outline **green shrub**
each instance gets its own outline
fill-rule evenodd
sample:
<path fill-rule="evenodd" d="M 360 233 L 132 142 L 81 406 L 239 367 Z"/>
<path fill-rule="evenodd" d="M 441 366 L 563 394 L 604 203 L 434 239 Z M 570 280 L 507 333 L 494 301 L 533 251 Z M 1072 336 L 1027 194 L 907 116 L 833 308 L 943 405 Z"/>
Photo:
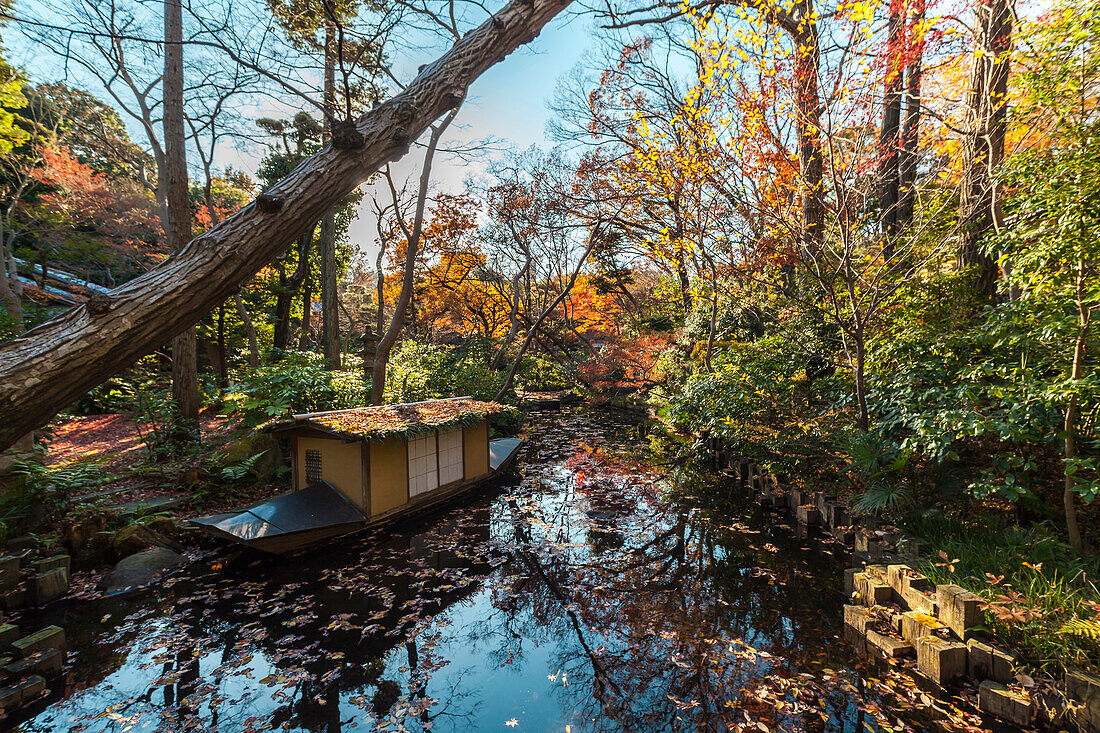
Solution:
<path fill-rule="evenodd" d="M 828 406 L 836 400 L 824 400 L 835 391 L 836 377 L 806 380 L 805 359 L 791 357 L 789 344 L 776 336 L 749 343 L 727 345 L 726 350 L 713 358 L 714 373 L 696 372 L 689 377 L 681 392 L 669 395 L 663 411 L 665 418 L 682 431 L 720 438 L 733 452 L 771 462 L 777 466 L 796 461 L 799 456 L 819 455 L 837 441 L 836 431 L 845 421 Z"/>
<path fill-rule="evenodd" d="M 539 356 L 526 356 L 521 363 L 514 381 L 517 387 L 525 391 L 558 391 L 572 388 L 577 381 L 566 367 L 555 361 Z"/>
<path fill-rule="evenodd" d="M 361 372 L 352 370 L 336 372 L 325 370 L 323 356 L 305 352 L 288 352 L 279 362 L 252 370 L 236 372 L 223 398 L 224 412 L 242 417 L 246 425 L 254 426 L 278 416 L 357 407 L 367 404 L 370 389 L 363 383 Z"/>
<path fill-rule="evenodd" d="M 13 534 L 31 533 L 57 526 L 61 518 L 71 509 L 73 496 L 93 491 L 107 480 L 108 474 L 103 466 L 90 462 L 74 462 L 66 465 L 47 467 L 36 460 L 14 463 L 11 473 L 23 479 L 0 495 L 0 517 L 7 530 Z"/>
<path fill-rule="evenodd" d="M 410 339 L 403 342 L 395 348 L 390 357 L 386 383 L 386 402 L 412 402 L 456 396 L 470 396 L 477 399 L 492 400 L 503 380 L 503 375 L 489 368 L 487 351 L 478 345 L 458 347 L 422 343 Z"/>

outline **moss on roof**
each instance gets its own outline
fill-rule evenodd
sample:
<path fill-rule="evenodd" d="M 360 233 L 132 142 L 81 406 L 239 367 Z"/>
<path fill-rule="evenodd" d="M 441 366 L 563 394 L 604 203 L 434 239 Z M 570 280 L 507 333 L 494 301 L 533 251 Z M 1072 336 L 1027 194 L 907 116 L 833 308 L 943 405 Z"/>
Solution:
<path fill-rule="evenodd" d="M 417 403 L 374 406 L 336 412 L 274 423 L 270 428 L 283 429 L 312 424 L 346 437 L 360 439 L 372 439 L 414 434 L 436 429 L 475 423 L 488 416 L 510 412 L 514 409 L 497 403 L 466 399 L 462 400 L 437 400 Z"/>

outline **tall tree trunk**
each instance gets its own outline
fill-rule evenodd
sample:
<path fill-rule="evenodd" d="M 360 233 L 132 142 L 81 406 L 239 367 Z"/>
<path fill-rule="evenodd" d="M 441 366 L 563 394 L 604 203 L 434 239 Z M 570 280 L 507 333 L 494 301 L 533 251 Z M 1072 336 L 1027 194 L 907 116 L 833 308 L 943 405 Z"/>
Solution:
<path fill-rule="evenodd" d="M 858 412 L 857 419 L 857 429 L 866 432 L 869 428 L 869 412 L 867 402 L 865 371 L 866 363 L 866 350 L 865 340 L 862 328 L 858 328 L 853 332 L 854 350 L 854 378 Z"/>
<path fill-rule="evenodd" d="M 301 326 L 298 343 L 298 349 L 302 351 L 308 350 L 313 343 L 312 334 L 312 303 L 313 299 L 312 280 L 307 261 L 306 274 L 301 292 L 301 301 L 302 311 Z"/>
<path fill-rule="evenodd" d="M 3 275 L 0 279 L 0 297 L 4 302 L 5 310 L 12 323 L 12 330 L 15 335 L 23 332 L 22 284 L 19 279 L 13 250 L 14 248 L 9 227 L 4 226 L 4 230 L 0 232 L 0 269 Z"/>
<path fill-rule="evenodd" d="M 902 0 L 890 0 L 887 47 L 885 51 L 883 112 L 878 144 L 877 193 L 881 242 L 881 247 L 884 257 L 888 259 L 893 256 L 898 227 L 898 210 L 900 175 L 899 168 L 900 131 L 903 81 L 902 52 L 902 37 L 905 24 L 904 10 Z"/>
<path fill-rule="evenodd" d="M 235 295 L 235 302 L 236 310 L 245 331 L 249 346 L 249 367 L 256 370 L 259 366 L 260 355 L 258 339 L 256 329 L 251 317 L 248 312 L 239 290 Z"/>
<path fill-rule="evenodd" d="M 922 27 L 925 0 L 913 0 L 908 31 L 909 39 L 909 60 L 905 70 L 904 117 L 901 134 L 901 153 L 899 164 L 898 226 L 900 230 L 910 225 L 915 211 L 916 181 L 921 110 L 921 81 L 924 44 Z"/>
<path fill-rule="evenodd" d="M 341 369 L 341 348 L 339 334 L 339 316 L 337 302 L 337 272 L 335 244 L 336 236 L 335 211 L 330 209 L 321 220 L 319 249 L 320 253 L 322 321 L 322 346 L 326 370 L 337 370 Z M 336 32 L 334 20 L 328 16 L 333 8 L 327 7 L 325 11 L 324 84 L 324 94 L 325 118 L 323 132 L 323 142 L 327 144 L 331 139 L 336 112 L 335 95 Z"/>
<path fill-rule="evenodd" d="M 711 275 L 711 306 L 708 321 L 708 331 L 706 348 L 704 354 L 704 366 L 707 373 L 713 373 L 712 357 L 716 335 L 718 311 L 718 282 L 716 268 L 713 258 L 705 249 L 701 248 L 701 253 L 708 265 Z"/>
<path fill-rule="evenodd" d="M 1012 11 L 1007 0 L 978 0 L 975 8 L 977 32 L 967 98 L 967 128 L 963 143 L 964 168 L 959 211 L 960 237 L 957 252 L 958 269 L 974 268 L 976 272 L 975 290 L 980 297 L 990 300 L 995 296 L 997 268 L 992 256 L 982 251 L 982 239 L 989 230 L 1000 226 L 1000 203 L 992 176 L 993 169 L 1002 162 L 1004 155 L 1008 79 L 1012 36 Z"/>
<path fill-rule="evenodd" d="M 290 338 L 290 317 L 293 301 L 293 297 L 297 294 L 309 271 L 309 260 L 313 237 L 312 230 L 298 237 L 297 255 L 298 259 L 295 271 L 287 278 L 281 278 L 280 288 L 276 295 L 273 345 L 276 350 L 284 351 L 289 348 Z"/>
<path fill-rule="evenodd" d="M 676 275 L 681 297 L 681 302 L 684 312 L 684 318 L 688 317 L 693 304 L 689 275 L 681 251 L 678 255 L 676 262 Z"/>
<path fill-rule="evenodd" d="M 218 307 L 217 332 L 218 360 L 216 365 L 219 377 L 219 387 L 223 389 L 228 386 L 228 362 L 226 352 L 225 306 L 223 302 Z"/>
<path fill-rule="evenodd" d="M 796 21 L 783 27 L 791 35 L 795 50 L 796 100 L 797 108 L 796 131 L 801 184 L 801 207 L 802 221 L 801 246 L 812 251 L 819 249 L 824 236 L 823 161 L 821 148 L 819 72 L 820 50 L 819 37 L 812 0 L 804 0 L 797 4 Z"/>
<path fill-rule="evenodd" d="M 13 250 L 12 236 L 6 222 L 0 231 L 0 297 L 4 302 L 5 310 L 10 320 L 11 332 L 17 336 L 24 332 L 24 324 L 22 304 L 22 284 L 19 280 Z M 24 461 L 33 455 L 34 447 L 33 431 L 29 431 L 15 439 L 9 450 L 0 450 L 0 480 L 7 474 L 12 467 L 14 461 Z M 0 489 L 4 486 L 0 481 Z"/>
<path fill-rule="evenodd" d="M 247 206 L 142 275 L 63 314 L 0 346 L 0 450 L 43 423 L 79 396 L 191 326 L 288 247 L 293 239 L 309 231 L 317 220 L 388 162 L 406 155 L 409 144 L 443 114 L 458 104 L 470 83 L 505 56 L 532 38 L 569 3 L 530 3 L 514 0 L 477 28 L 461 37 L 445 55 L 427 66 L 405 90 L 361 116 L 356 124 L 357 144 L 339 148 L 326 146 Z"/>
<path fill-rule="evenodd" d="M 545 320 L 571 292 L 581 269 L 588 256 L 594 248 L 601 233 L 602 221 L 597 220 L 592 229 L 588 243 L 571 274 L 565 286 L 553 301 L 544 308 L 534 323 L 532 323 L 508 372 L 503 383 L 493 399 L 498 401 L 505 397 L 512 388 L 515 375 L 522 360 L 528 348 Z"/>
<path fill-rule="evenodd" d="M 181 0 L 164 0 L 164 32 L 165 36 L 163 90 L 163 130 L 166 174 L 165 207 L 166 218 L 164 228 L 169 252 L 181 251 L 190 239 L 190 216 L 186 160 L 183 101 L 183 40 Z M 199 405 L 197 370 L 197 348 L 195 331 L 192 327 L 174 337 L 172 348 L 172 393 L 182 438 L 187 433 L 197 436 Z"/>
<path fill-rule="evenodd" d="M 405 324 L 405 317 L 413 294 L 416 262 L 422 231 L 431 170 L 435 152 L 442 135 L 457 114 L 459 107 L 455 106 L 443 120 L 432 129 L 421 172 L 413 227 L 407 239 L 406 255 L 401 292 L 394 309 L 388 328 L 377 344 L 371 380 L 371 405 L 381 405 L 384 398 L 386 375 L 390 353 Z M 395 195 L 395 211 L 400 215 Z"/>
<path fill-rule="evenodd" d="M 385 297 L 384 287 L 385 285 L 385 274 L 383 264 L 384 256 L 386 249 L 386 242 L 383 238 L 380 243 L 380 247 L 376 262 L 376 292 L 375 335 L 381 335 L 384 327 Z"/>
<path fill-rule="evenodd" d="M 1078 406 L 1078 397 L 1074 391 L 1070 397 L 1065 413 L 1064 426 L 1064 483 L 1063 502 L 1068 536 L 1072 547 L 1079 555 L 1083 555 L 1085 550 L 1078 523 L 1076 507 L 1076 473 L 1074 463 L 1077 456 L 1076 445 Z M 1071 371 L 1071 383 L 1075 389 L 1084 375 L 1087 340 L 1092 307 L 1087 300 L 1088 296 L 1085 290 L 1085 263 L 1082 259 L 1077 262 L 1076 297 L 1078 312 L 1078 328 Z"/>

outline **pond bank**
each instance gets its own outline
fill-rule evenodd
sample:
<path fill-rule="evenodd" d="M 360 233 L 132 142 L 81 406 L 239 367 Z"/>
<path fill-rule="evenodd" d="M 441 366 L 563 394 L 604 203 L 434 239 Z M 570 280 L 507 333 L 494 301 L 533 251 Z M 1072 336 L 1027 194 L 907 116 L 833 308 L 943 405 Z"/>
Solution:
<path fill-rule="evenodd" d="M 965 730 L 982 722 L 972 712 L 938 704 L 906 674 L 861 656 L 842 639 L 844 549 L 831 538 L 780 519 L 712 475 L 694 476 L 648 462 L 647 443 L 635 420 L 606 410 L 567 408 L 559 413 L 537 413 L 519 475 L 432 516 L 341 541 L 302 556 L 280 559 L 236 552 L 201 561 L 140 596 L 51 606 L 33 620 L 65 626 L 70 650 L 63 687 L 27 715 L 21 731 L 192 730 L 567 730 L 737 730 L 923 726 L 934 714 L 942 728 Z"/>
<path fill-rule="evenodd" d="M 981 712 L 1005 723 L 1021 727 L 1035 725 L 1051 729 L 1069 726 L 1090 733 L 1100 730 L 1100 677 L 1065 664 L 1057 680 L 1043 673 L 1048 670 L 1032 668 L 1018 651 L 993 643 L 985 624 L 985 604 L 979 596 L 953 583 L 935 583 L 913 567 L 931 568 L 937 565 L 920 555 L 924 543 L 867 516 L 855 521 L 848 507 L 823 491 L 811 492 L 786 485 L 786 476 L 767 474 L 754 462 L 718 452 L 718 462 L 727 466 L 741 490 L 750 489 L 760 504 L 793 515 L 802 527 L 820 526 L 852 551 L 852 567 L 845 570 L 844 589 L 851 602 L 843 607 L 845 637 L 857 650 L 908 665 L 921 678 L 940 688 L 955 687 Z"/>

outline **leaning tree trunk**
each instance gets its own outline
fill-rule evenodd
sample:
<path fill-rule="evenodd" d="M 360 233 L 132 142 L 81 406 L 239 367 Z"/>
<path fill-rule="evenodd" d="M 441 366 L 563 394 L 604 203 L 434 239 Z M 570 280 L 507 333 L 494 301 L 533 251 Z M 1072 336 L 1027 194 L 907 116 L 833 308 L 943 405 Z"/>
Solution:
<path fill-rule="evenodd" d="M 165 0 L 164 7 L 165 39 L 163 89 L 163 131 L 166 169 L 165 214 L 164 228 L 169 251 L 176 252 L 183 249 L 190 238 L 190 213 L 187 169 L 186 164 L 183 100 L 183 56 L 182 13 L 180 0 Z M 197 435 L 199 406 L 197 371 L 197 347 L 195 330 L 191 327 L 176 335 L 172 345 L 172 395 L 178 421 L 179 437 Z"/>
<path fill-rule="evenodd" d="M 514 0 L 477 28 L 463 36 L 446 54 L 427 66 L 406 89 L 349 124 L 337 126 L 332 143 L 296 167 L 294 171 L 241 210 L 199 237 L 145 274 L 104 295 L 99 295 L 0 347 L 0 450 L 40 425 L 91 388 L 190 327 L 305 232 L 329 210 L 387 162 L 405 156 L 411 143 L 441 115 L 459 104 L 469 84 L 513 50 L 533 39 L 543 26 L 568 6 L 569 2 Z"/>
<path fill-rule="evenodd" d="M 964 167 L 959 210 L 960 236 L 957 253 L 958 269 L 974 268 L 976 272 L 975 291 L 982 298 L 992 300 L 996 290 L 997 267 L 991 255 L 982 250 L 982 240 L 989 230 L 1000 224 L 1000 206 L 991 172 L 1003 160 L 1004 152 L 1009 68 L 1012 37 L 1012 12 L 1007 0 L 978 0 L 976 11 L 978 28 L 967 99 L 967 129 L 963 144 Z"/>

